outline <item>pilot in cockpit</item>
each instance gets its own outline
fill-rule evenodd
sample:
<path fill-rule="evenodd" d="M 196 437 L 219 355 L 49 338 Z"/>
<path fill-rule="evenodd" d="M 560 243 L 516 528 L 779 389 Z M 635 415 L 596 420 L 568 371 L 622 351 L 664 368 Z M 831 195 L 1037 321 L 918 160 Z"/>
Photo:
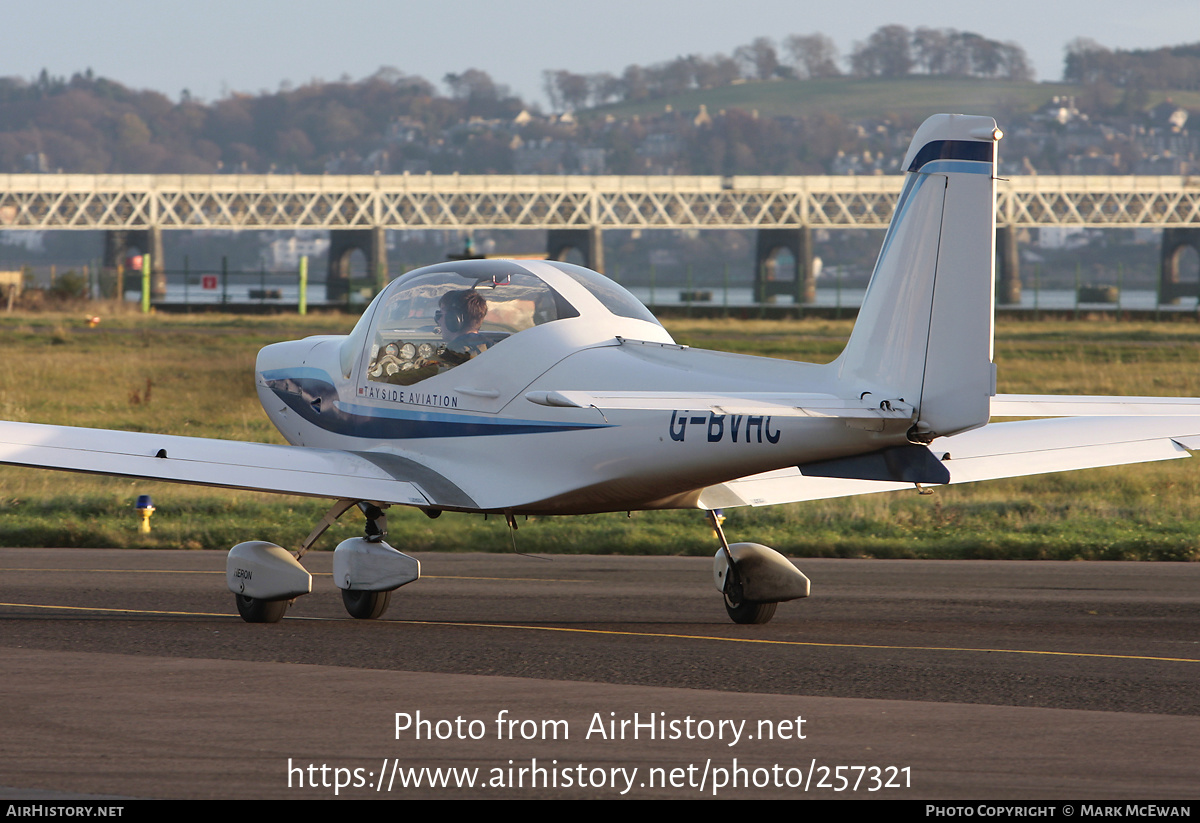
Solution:
<path fill-rule="evenodd" d="M 446 348 L 439 358 L 449 366 L 458 365 L 482 353 L 491 345 L 492 339 L 479 332 L 488 311 L 488 304 L 474 288 L 448 292 L 439 299 L 439 309 L 434 315 Z"/>

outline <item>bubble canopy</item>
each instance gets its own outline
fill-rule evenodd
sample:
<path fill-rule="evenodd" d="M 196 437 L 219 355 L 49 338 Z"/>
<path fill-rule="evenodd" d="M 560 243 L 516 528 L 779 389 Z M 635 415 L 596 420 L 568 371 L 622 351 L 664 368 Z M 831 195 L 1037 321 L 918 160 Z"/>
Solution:
<path fill-rule="evenodd" d="M 350 379 L 361 353 L 366 356 L 366 380 L 407 386 L 444 372 L 486 353 L 513 335 L 544 324 L 597 312 L 595 308 L 571 303 L 546 280 L 529 270 L 535 268 L 552 280 L 565 276 L 588 291 L 605 310 L 619 316 L 658 324 L 656 319 L 632 294 L 602 274 L 570 264 L 540 260 L 528 268 L 515 260 L 450 261 L 410 272 L 394 280 L 373 301 L 340 349 L 343 376 Z"/>

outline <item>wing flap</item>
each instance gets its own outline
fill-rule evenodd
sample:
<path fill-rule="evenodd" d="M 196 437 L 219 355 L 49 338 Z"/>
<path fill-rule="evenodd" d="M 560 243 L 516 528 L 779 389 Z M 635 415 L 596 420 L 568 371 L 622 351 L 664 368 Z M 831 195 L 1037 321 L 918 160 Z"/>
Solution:
<path fill-rule="evenodd" d="M 370 454 L 233 441 L 0 421 L 0 463 L 34 467 L 309 496 L 356 499 L 419 506 L 456 505 L 432 498 L 421 488 L 431 471 L 422 467 L 409 478 L 396 469 L 397 461 L 383 461 Z"/>
<path fill-rule="evenodd" d="M 1200 419 L 1184 417 L 1124 418 L 1119 417 L 1036 420 L 994 424 L 955 436 L 937 439 L 930 448 L 949 471 L 951 484 L 1190 457 L 1187 449 L 1200 447 Z M 912 483 L 802 476 L 800 469 L 785 469 L 743 478 L 704 489 L 697 502 L 701 508 L 723 508 L 743 505 L 760 506 L 915 488 Z"/>

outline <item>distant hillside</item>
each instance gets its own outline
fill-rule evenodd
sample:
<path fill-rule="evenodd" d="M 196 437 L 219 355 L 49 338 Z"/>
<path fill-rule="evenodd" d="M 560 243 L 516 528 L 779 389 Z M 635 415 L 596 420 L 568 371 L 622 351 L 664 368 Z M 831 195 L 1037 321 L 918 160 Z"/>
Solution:
<path fill-rule="evenodd" d="M 184 92 L 178 103 L 155 91 L 130 89 L 87 71 L 70 77 L 0 77 L 0 172 L 181 173 L 239 173 L 796 174 L 858 174 L 895 172 L 913 130 L 925 117 L 942 111 L 989 115 L 1032 139 L 1009 148 L 1023 172 L 1191 174 L 1200 169 L 1200 143 L 1185 124 L 1200 111 L 1200 43 L 1146 50 L 1112 50 L 1085 38 L 1068 43 L 1063 83 L 1037 83 L 1020 44 L 993 40 L 972 32 L 888 24 L 880 27 L 843 59 L 832 40 L 820 32 L 757 38 L 728 54 L 690 54 L 652 65 L 629 65 L 619 74 L 544 70 L 543 81 L 551 112 L 517 97 L 478 67 L 445 75 L 439 84 L 386 67 L 359 81 L 317 82 L 257 94 L 232 94 L 207 103 Z"/>
<path fill-rule="evenodd" d="M 751 82 L 632 103 L 615 104 L 580 112 L 580 117 L 609 116 L 620 119 L 661 115 L 667 105 L 677 112 L 698 112 L 702 103 L 712 115 L 723 109 L 757 111 L 762 117 L 809 117 L 820 114 L 834 114 L 847 121 L 879 119 L 890 116 L 915 124 L 933 113 L 950 112 L 998 116 L 1027 114 L 1057 96 L 1083 95 L 1084 88 L 1075 84 L 1024 82 L 994 79 L 941 77 L 913 75 L 899 78 L 858 78 L 842 77 L 813 80 L 782 80 Z M 1186 109 L 1200 109 L 1200 92 L 1184 91 L 1150 92 L 1149 106 L 1169 98 Z"/>
<path fill-rule="evenodd" d="M 443 97 L 430 82 L 387 69 L 361 80 L 319 83 L 257 95 L 237 94 L 209 103 L 185 97 L 177 103 L 156 92 L 134 90 L 89 74 L 63 78 L 0 78 L 0 172 L 145 173 L 383 173 L 836 174 L 894 172 L 913 129 L 928 115 L 946 111 L 995 116 L 1005 126 L 1021 124 L 1055 97 L 1069 97 L 1070 117 L 1095 125 L 1109 118 L 1112 135 L 1147 134 L 1149 109 L 1170 96 L 1174 106 L 1200 111 L 1200 91 L 1122 90 L 1100 82 L 1081 85 L 972 77 L 930 76 L 741 80 L 731 84 L 545 116 L 491 81 L 485 72 L 473 70 L 444 79 L 452 93 Z M 1042 173 L 1133 173 L 1136 159 L 1158 155 L 1172 161 L 1137 173 L 1184 173 L 1173 160 L 1200 157 L 1180 122 L 1161 145 L 1121 146 L 1106 139 L 1106 157 L 1077 169 L 1063 159 L 1093 146 L 1040 143 L 1011 154 Z"/>

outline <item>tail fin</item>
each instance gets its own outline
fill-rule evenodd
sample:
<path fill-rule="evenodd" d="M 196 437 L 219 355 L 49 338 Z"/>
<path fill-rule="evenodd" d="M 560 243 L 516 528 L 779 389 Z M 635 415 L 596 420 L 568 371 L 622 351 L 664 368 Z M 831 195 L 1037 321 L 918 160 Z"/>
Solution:
<path fill-rule="evenodd" d="M 859 393 L 868 391 L 880 399 L 902 398 L 918 411 L 912 437 L 923 441 L 982 426 L 988 421 L 990 397 L 994 394 L 993 325 L 996 142 L 1002 135 L 993 118 L 943 114 L 931 117 L 918 129 L 903 163 L 907 176 L 850 340 L 835 364 L 839 378 Z"/>

